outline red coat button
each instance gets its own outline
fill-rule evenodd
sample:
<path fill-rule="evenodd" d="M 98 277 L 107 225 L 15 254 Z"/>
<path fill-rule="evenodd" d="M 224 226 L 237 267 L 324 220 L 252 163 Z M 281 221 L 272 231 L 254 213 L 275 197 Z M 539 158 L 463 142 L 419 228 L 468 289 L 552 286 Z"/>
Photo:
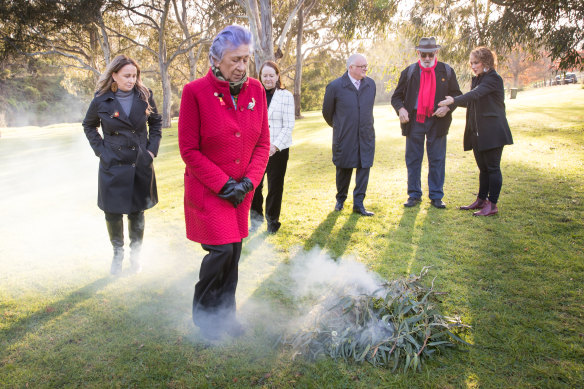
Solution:
<path fill-rule="evenodd" d="M 237 158 L 235 161 L 236 164 L 239 164 L 240 162 L 239 158 L 238 160 Z"/>
<path fill-rule="evenodd" d="M 241 133 L 240 132 L 236 132 L 235 135 L 236 137 L 240 137 L 241 135 Z"/>

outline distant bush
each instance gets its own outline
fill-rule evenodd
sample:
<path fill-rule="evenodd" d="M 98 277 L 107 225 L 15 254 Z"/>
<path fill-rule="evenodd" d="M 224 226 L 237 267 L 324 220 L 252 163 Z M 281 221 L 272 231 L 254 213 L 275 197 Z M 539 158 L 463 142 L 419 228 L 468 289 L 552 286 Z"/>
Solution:
<path fill-rule="evenodd" d="M 35 88 L 36 87 L 30 86 L 26 86 L 24 89 L 24 96 L 28 99 L 33 100 L 35 101 L 40 99 L 41 95 L 40 91 Z"/>
<path fill-rule="evenodd" d="M 7 68 L 5 69 L 0 70 L 0 80 L 4 80 L 9 78 L 11 74 L 11 73 L 10 69 Z"/>
<path fill-rule="evenodd" d="M 0 73 L 0 88 L 2 92 L 0 96 L 0 116 L 3 117 L 2 126 L 45 125 L 66 122 L 78 122 L 82 120 L 88 104 L 83 100 L 88 100 L 87 96 L 80 97 L 70 94 L 61 84 L 64 76 L 42 76 L 10 77 L 10 70 L 6 69 Z"/>

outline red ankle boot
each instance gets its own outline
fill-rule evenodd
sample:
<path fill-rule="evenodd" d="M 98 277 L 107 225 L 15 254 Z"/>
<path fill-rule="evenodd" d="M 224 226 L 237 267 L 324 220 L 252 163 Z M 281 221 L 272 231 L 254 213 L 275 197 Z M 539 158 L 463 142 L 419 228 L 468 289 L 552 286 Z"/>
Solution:
<path fill-rule="evenodd" d="M 477 199 L 471 204 L 467 206 L 462 206 L 458 209 L 463 210 L 467 210 L 482 209 L 485 205 L 487 201 L 487 200 L 480 199 L 478 196 Z"/>
<path fill-rule="evenodd" d="M 473 213 L 473 216 L 489 216 L 494 215 L 498 213 L 498 209 L 496 204 L 491 202 L 487 200 L 485 200 L 485 202 L 484 206 L 480 211 L 476 212 Z"/>

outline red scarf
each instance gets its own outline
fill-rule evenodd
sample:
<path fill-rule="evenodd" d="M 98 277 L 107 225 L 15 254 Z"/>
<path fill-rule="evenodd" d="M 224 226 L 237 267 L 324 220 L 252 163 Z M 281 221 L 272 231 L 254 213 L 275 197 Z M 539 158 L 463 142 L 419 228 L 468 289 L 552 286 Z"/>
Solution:
<path fill-rule="evenodd" d="M 434 65 L 428 68 L 423 68 L 419 60 L 418 63 L 421 70 L 420 85 L 418 97 L 417 113 L 416 118 L 417 122 L 424 123 L 426 117 L 431 117 L 433 114 L 434 104 L 436 89 L 436 84 L 435 69 L 438 61 L 436 57 Z"/>

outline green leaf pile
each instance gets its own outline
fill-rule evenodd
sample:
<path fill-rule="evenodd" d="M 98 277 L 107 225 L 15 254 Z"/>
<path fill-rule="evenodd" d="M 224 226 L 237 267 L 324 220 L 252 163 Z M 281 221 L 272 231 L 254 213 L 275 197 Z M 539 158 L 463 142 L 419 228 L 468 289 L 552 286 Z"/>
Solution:
<path fill-rule="evenodd" d="M 471 327 L 462 323 L 458 317 L 448 317 L 441 314 L 437 308 L 438 302 L 433 280 L 431 288 L 426 287 L 419 281 L 428 273 L 428 267 L 424 267 L 420 274 L 384 283 L 381 288 L 371 294 L 349 295 L 333 298 L 329 297 L 321 303 L 314 316 L 312 325 L 293 334 L 281 338 L 280 342 L 291 349 L 293 358 L 300 356 L 313 360 L 322 357 L 342 358 L 346 361 L 369 362 L 375 366 L 389 367 L 394 371 L 401 369 L 405 372 L 409 370 L 420 371 L 423 361 L 442 349 L 455 346 L 456 342 L 469 345 L 457 335 Z"/>

